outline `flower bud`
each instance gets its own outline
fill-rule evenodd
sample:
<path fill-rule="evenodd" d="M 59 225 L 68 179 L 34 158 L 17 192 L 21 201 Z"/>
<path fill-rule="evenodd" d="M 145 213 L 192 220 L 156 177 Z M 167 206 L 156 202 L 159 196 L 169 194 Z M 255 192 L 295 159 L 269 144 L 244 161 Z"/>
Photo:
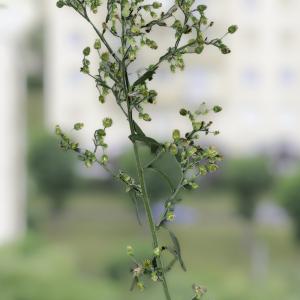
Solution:
<path fill-rule="evenodd" d="M 202 53 L 204 49 L 204 45 L 201 45 L 195 48 L 195 53 L 197 54 L 201 54 Z"/>
<path fill-rule="evenodd" d="M 132 256 L 133 256 L 134 253 L 133 250 L 132 246 L 128 245 L 126 249 L 127 249 L 127 255 Z"/>
<path fill-rule="evenodd" d="M 157 9 L 161 7 L 162 5 L 162 3 L 158 2 L 155 1 L 155 3 L 154 1 L 152 5 L 154 9 Z"/>
<path fill-rule="evenodd" d="M 186 109 L 182 108 L 180 111 L 180 115 L 185 116 L 189 113 L 188 112 Z"/>
<path fill-rule="evenodd" d="M 144 291 L 144 287 L 145 288 L 143 283 L 139 281 L 137 284 L 137 286 L 141 292 Z"/>
<path fill-rule="evenodd" d="M 228 33 L 233 34 L 238 30 L 238 26 L 236 25 L 231 25 L 228 29 Z"/>
<path fill-rule="evenodd" d="M 144 113 L 142 117 L 144 121 L 150 122 L 152 120 L 149 114 L 145 113 L 145 115 Z"/>
<path fill-rule="evenodd" d="M 219 167 L 217 166 L 219 165 L 213 164 L 209 164 L 207 168 L 209 172 L 213 172 L 217 171 Z"/>
<path fill-rule="evenodd" d="M 108 161 L 109 159 L 107 155 L 105 153 L 103 156 L 102 154 L 101 160 L 101 164 L 105 165 Z"/>
<path fill-rule="evenodd" d="M 101 47 L 101 43 L 100 39 L 96 39 L 94 45 L 94 49 L 99 50 Z"/>
<path fill-rule="evenodd" d="M 104 52 L 101 56 L 101 59 L 106 62 L 110 61 L 109 60 L 109 53 L 108 52 Z"/>
<path fill-rule="evenodd" d="M 90 53 L 90 47 L 86 47 L 83 51 L 84 56 L 88 56 Z"/>
<path fill-rule="evenodd" d="M 171 144 L 169 150 L 171 154 L 176 155 L 178 154 L 178 149 L 176 145 L 175 144 Z"/>
<path fill-rule="evenodd" d="M 102 122 L 103 122 L 103 124 L 104 128 L 108 128 L 112 126 L 113 122 L 111 118 L 104 118 Z"/>
<path fill-rule="evenodd" d="M 74 129 L 78 131 L 82 129 L 84 127 L 84 123 L 77 123 L 75 124 L 74 125 Z"/>
<path fill-rule="evenodd" d="M 196 189 L 200 186 L 195 182 L 191 182 L 190 185 L 192 189 Z"/>
<path fill-rule="evenodd" d="M 175 129 L 172 134 L 172 136 L 174 140 L 174 141 L 178 141 L 180 138 L 180 131 L 177 129 Z"/>
<path fill-rule="evenodd" d="M 221 112 L 222 111 L 222 107 L 220 106 L 214 106 L 213 109 L 214 112 L 217 113 Z"/>
<path fill-rule="evenodd" d="M 152 281 L 157 282 L 158 278 L 157 273 L 156 272 L 152 272 L 151 275 L 151 277 Z"/>
<path fill-rule="evenodd" d="M 64 1 L 57 1 L 56 5 L 58 8 L 62 8 L 65 4 Z"/>
<path fill-rule="evenodd" d="M 100 103 L 103 103 L 101 104 L 105 103 L 105 97 L 102 95 L 100 95 L 98 99 Z"/>
<path fill-rule="evenodd" d="M 207 9 L 207 6 L 205 5 L 198 5 L 197 10 L 202 13 Z"/>
<path fill-rule="evenodd" d="M 62 133 L 61 129 L 59 125 L 56 125 L 55 130 L 55 134 L 57 135 L 61 135 Z"/>
<path fill-rule="evenodd" d="M 174 221 L 175 217 L 175 216 L 174 212 L 170 211 L 168 212 L 166 217 L 167 221 L 171 221 L 170 222 Z"/>
<path fill-rule="evenodd" d="M 195 147 L 190 147 L 189 149 L 188 147 L 187 154 L 188 158 L 189 157 L 193 155 L 197 152 L 197 148 Z"/>
<path fill-rule="evenodd" d="M 205 166 L 204 165 L 200 165 L 198 169 L 200 174 L 200 175 L 205 176 L 207 174 L 207 170 Z"/>
<path fill-rule="evenodd" d="M 154 248 L 153 252 L 155 256 L 158 256 L 156 257 L 160 256 L 160 249 L 161 248 L 157 247 L 155 248 Z"/>

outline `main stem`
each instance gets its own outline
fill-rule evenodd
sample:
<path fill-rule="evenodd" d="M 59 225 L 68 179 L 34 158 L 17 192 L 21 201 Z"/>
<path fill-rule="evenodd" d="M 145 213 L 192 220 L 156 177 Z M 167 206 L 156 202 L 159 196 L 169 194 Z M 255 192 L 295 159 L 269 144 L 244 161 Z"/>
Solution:
<path fill-rule="evenodd" d="M 151 231 L 153 248 L 154 249 L 160 246 L 159 245 L 156 228 L 150 204 L 150 200 L 148 195 L 145 178 L 143 165 L 142 165 L 139 152 L 137 143 L 133 141 L 133 145 L 137 170 L 142 193 L 142 199 L 146 213 L 150 230 Z M 135 136 L 134 122 L 132 114 L 132 111 L 130 107 L 130 101 L 128 95 L 128 85 L 129 83 L 125 66 L 123 66 L 124 86 L 126 92 L 128 115 L 128 119 L 130 127 L 131 134 Z M 166 279 L 162 261 L 160 256 L 156 257 L 158 268 L 160 269 L 163 288 L 165 294 L 166 300 L 171 300 L 171 298 L 168 287 Z"/>
<path fill-rule="evenodd" d="M 151 208 L 145 180 L 143 167 L 141 163 L 138 147 L 136 143 L 134 141 L 133 145 L 136 163 L 139 178 L 142 192 L 142 198 L 146 213 L 148 219 L 149 227 L 151 231 L 153 243 L 153 249 L 159 247 L 158 239 L 155 225 Z M 162 259 L 159 257 L 156 258 L 158 266 L 161 271 L 161 275 L 162 283 L 166 299 L 171 300 L 171 298 L 168 287 L 163 267 Z"/>
<path fill-rule="evenodd" d="M 136 164 L 140 185 L 141 185 L 142 199 L 147 217 L 149 226 L 151 232 L 152 238 L 153 249 L 159 247 L 159 245 L 156 228 L 150 204 L 150 200 L 148 195 L 144 173 L 144 169 L 141 161 L 137 143 L 133 140 L 133 145 Z M 127 107 L 127 115 L 130 128 L 131 135 L 136 135 L 135 129 L 132 111 L 129 94 L 130 87 L 130 83 L 128 77 L 127 69 L 125 61 L 126 61 L 126 41 L 125 37 L 126 33 L 126 20 L 122 15 L 122 35 L 121 39 L 122 45 L 122 59 L 121 63 L 123 87 L 126 99 Z M 171 298 L 168 287 L 165 275 L 163 264 L 160 255 L 156 259 L 158 267 L 161 273 L 161 278 L 165 296 L 166 300 L 171 300 Z M 123 12 L 123 3 L 121 0 L 121 9 Z"/>

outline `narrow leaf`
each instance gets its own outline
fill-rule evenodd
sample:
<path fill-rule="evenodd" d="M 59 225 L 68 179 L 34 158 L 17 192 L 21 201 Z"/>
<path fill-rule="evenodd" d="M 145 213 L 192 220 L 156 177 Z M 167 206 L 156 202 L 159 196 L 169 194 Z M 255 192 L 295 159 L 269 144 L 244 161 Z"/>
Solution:
<path fill-rule="evenodd" d="M 137 277 L 134 277 L 131 284 L 130 289 L 130 291 L 133 291 L 138 281 Z"/>
<path fill-rule="evenodd" d="M 129 195 L 134 205 L 135 209 L 136 216 L 138 221 L 139 225 L 142 225 L 141 219 L 138 206 L 138 201 L 136 193 L 136 191 L 132 190 L 130 190 L 129 193 Z"/>
<path fill-rule="evenodd" d="M 152 68 L 151 68 L 147 71 L 133 83 L 132 88 L 133 88 L 138 85 L 143 84 L 148 80 L 152 80 L 153 76 L 155 73 L 158 67 L 157 66 Z"/>
<path fill-rule="evenodd" d="M 170 236 L 174 246 L 178 259 L 182 269 L 185 271 L 186 271 L 186 268 L 181 255 L 181 250 L 180 245 L 178 239 L 175 235 L 170 229 L 165 226 L 163 226 L 168 232 Z"/>

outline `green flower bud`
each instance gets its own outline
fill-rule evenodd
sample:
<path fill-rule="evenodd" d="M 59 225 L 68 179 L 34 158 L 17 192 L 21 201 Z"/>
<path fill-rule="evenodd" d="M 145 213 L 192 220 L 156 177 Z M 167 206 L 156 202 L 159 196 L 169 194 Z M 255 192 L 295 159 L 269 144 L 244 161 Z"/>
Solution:
<path fill-rule="evenodd" d="M 221 112 L 222 111 L 222 107 L 220 106 L 214 106 L 213 109 L 214 112 L 217 113 Z"/>
<path fill-rule="evenodd" d="M 71 143 L 71 149 L 73 150 L 77 150 L 79 145 L 78 143 Z"/>
<path fill-rule="evenodd" d="M 198 169 L 199 169 L 199 171 L 200 175 L 205 176 L 207 174 L 207 170 L 205 166 L 204 165 L 200 165 Z"/>
<path fill-rule="evenodd" d="M 99 138 L 99 139 L 107 135 L 106 134 L 106 133 L 104 129 L 98 129 L 96 132 L 97 138 Z"/>
<path fill-rule="evenodd" d="M 219 167 L 217 166 L 219 165 L 213 164 L 209 164 L 207 167 L 207 168 L 209 172 L 213 172 L 217 171 Z"/>
<path fill-rule="evenodd" d="M 175 129 L 172 134 L 173 139 L 176 141 L 178 141 L 180 138 L 180 131 L 177 129 Z"/>
<path fill-rule="evenodd" d="M 65 4 L 64 1 L 57 1 L 56 5 L 58 8 L 62 8 Z"/>
<path fill-rule="evenodd" d="M 134 25 L 131 27 L 131 32 L 134 34 L 139 34 L 140 32 L 140 28 L 138 26 Z"/>
<path fill-rule="evenodd" d="M 195 48 L 195 53 L 197 54 L 201 54 L 202 53 L 204 49 L 204 45 L 202 45 Z"/>
<path fill-rule="evenodd" d="M 59 125 L 56 125 L 55 128 L 55 134 L 60 136 L 62 133 L 61 129 Z"/>
<path fill-rule="evenodd" d="M 223 54 L 227 54 L 231 53 L 231 51 L 226 45 L 222 44 L 221 46 L 220 44 L 220 49 L 222 53 Z"/>
<path fill-rule="evenodd" d="M 142 290 L 143 292 L 145 288 L 143 283 L 139 281 L 137 284 L 138 289 L 142 292 Z"/>
<path fill-rule="evenodd" d="M 84 56 L 89 56 L 90 52 L 90 47 L 86 47 L 83 51 Z"/>
<path fill-rule="evenodd" d="M 192 122 L 193 130 L 199 131 L 203 126 L 204 122 Z"/>
<path fill-rule="evenodd" d="M 103 156 L 102 154 L 101 161 L 100 159 L 101 164 L 105 165 L 108 161 L 109 159 L 107 155 L 105 153 Z"/>
<path fill-rule="evenodd" d="M 195 182 L 191 182 L 190 185 L 192 189 L 196 189 L 200 186 Z"/>
<path fill-rule="evenodd" d="M 159 255 L 160 257 L 160 248 L 158 247 L 154 248 L 153 251 L 154 255 L 158 257 Z"/>
<path fill-rule="evenodd" d="M 104 127 L 104 128 L 108 128 L 112 126 L 113 122 L 111 118 L 104 118 L 102 122 Z"/>
<path fill-rule="evenodd" d="M 178 154 L 178 149 L 176 145 L 175 144 L 171 144 L 169 150 L 171 154 L 176 155 Z"/>
<path fill-rule="evenodd" d="M 100 103 L 103 103 L 101 104 L 105 103 L 105 97 L 102 95 L 100 95 L 98 99 Z"/>
<path fill-rule="evenodd" d="M 100 39 L 96 39 L 94 45 L 94 49 L 99 50 L 101 47 L 101 43 Z"/>
<path fill-rule="evenodd" d="M 193 155 L 197 152 L 197 148 L 195 147 L 190 147 L 189 149 L 188 147 L 187 154 L 188 158 L 189 157 Z"/>
<path fill-rule="evenodd" d="M 104 52 L 103 54 L 102 52 L 101 58 L 103 61 L 108 62 L 109 60 L 109 53 L 108 52 Z"/>
<path fill-rule="evenodd" d="M 150 116 L 148 115 L 150 114 L 145 113 L 147 114 L 143 114 L 143 117 L 142 117 L 144 121 L 150 122 L 152 120 Z"/>
<path fill-rule="evenodd" d="M 90 168 L 92 165 L 92 161 L 88 159 L 89 160 L 85 160 L 85 163 L 86 167 Z"/>
<path fill-rule="evenodd" d="M 228 33 L 233 34 L 238 30 L 238 26 L 236 25 L 231 25 L 228 29 Z"/>
<path fill-rule="evenodd" d="M 170 212 L 168 212 L 166 217 L 167 221 L 171 221 L 170 222 L 174 221 L 175 217 L 175 216 L 174 212 L 168 211 Z"/>
<path fill-rule="evenodd" d="M 84 123 L 77 123 L 75 124 L 74 125 L 74 129 L 78 131 L 82 129 L 84 127 Z"/>
<path fill-rule="evenodd" d="M 202 13 L 207 9 L 207 6 L 205 5 L 198 5 L 197 10 Z"/>
<path fill-rule="evenodd" d="M 188 112 L 186 109 L 182 108 L 180 111 L 180 115 L 185 116 L 189 113 Z"/>
<path fill-rule="evenodd" d="M 151 277 L 152 281 L 157 282 L 158 278 L 157 273 L 156 272 L 152 272 L 151 275 Z"/>
<path fill-rule="evenodd" d="M 152 268 L 152 264 L 150 259 L 145 259 L 144 263 L 143 264 L 145 269 L 148 269 Z"/>
<path fill-rule="evenodd" d="M 153 6 L 154 9 L 158 9 L 158 8 L 162 7 L 162 3 L 158 2 L 153 2 L 152 6 Z"/>
<path fill-rule="evenodd" d="M 134 253 L 133 250 L 132 246 L 128 245 L 126 249 L 127 249 L 127 255 L 132 256 L 133 256 Z"/>

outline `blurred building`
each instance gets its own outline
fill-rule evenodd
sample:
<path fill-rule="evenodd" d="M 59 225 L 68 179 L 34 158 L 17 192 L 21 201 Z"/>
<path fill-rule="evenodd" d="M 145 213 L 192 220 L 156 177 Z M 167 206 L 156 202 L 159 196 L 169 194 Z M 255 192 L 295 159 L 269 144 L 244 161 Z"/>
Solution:
<path fill-rule="evenodd" d="M 221 104 L 225 110 L 215 118 L 216 128 L 220 129 L 222 134 L 213 138 L 213 143 L 218 144 L 233 154 L 251 153 L 269 148 L 273 148 L 283 143 L 291 144 L 295 148 L 300 147 L 300 140 L 295 138 L 299 130 L 300 102 L 296 100 L 300 92 L 299 77 L 300 62 L 298 56 L 300 44 L 296 29 L 299 24 L 298 14 L 300 3 L 296 0 L 235 0 L 215 1 L 197 1 L 208 5 L 207 15 L 215 22 L 215 27 L 208 31 L 208 36 L 212 38 L 221 36 L 230 24 L 239 24 L 238 34 L 226 37 L 226 41 L 233 51 L 229 56 L 221 55 L 217 49 L 207 49 L 202 56 L 193 56 L 187 59 L 186 71 L 182 73 L 170 74 L 166 66 L 159 72 L 152 84 L 160 93 L 157 110 L 149 108 L 154 120 L 151 126 L 153 133 L 162 137 L 170 136 L 171 129 L 163 130 L 162 122 L 174 127 L 188 125 L 176 115 L 179 108 L 185 105 L 195 107 L 205 101 L 209 105 Z M 90 27 L 79 15 L 67 8 L 60 10 L 56 8 L 52 0 L 47 0 L 47 26 L 46 115 L 51 128 L 58 122 L 69 128 L 77 121 L 88 122 L 88 128 L 95 128 L 101 117 L 107 113 L 115 115 L 118 124 L 110 136 L 116 153 L 126 141 L 128 133 L 125 122 L 117 112 L 117 107 L 112 103 L 101 107 L 97 102 L 97 95 L 93 81 L 79 73 L 81 62 L 81 52 L 84 47 L 92 44 L 95 35 Z M 173 35 L 162 29 L 155 33 L 161 50 L 166 49 Z M 147 53 L 142 52 L 135 68 L 139 69 L 139 62 L 155 62 L 157 53 L 147 49 Z M 96 16 L 96 23 L 101 24 L 101 16 Z M 168 6 L 170 1 L 165 1 L 163 5 Z M 149 124 L 144 124 L 147 131 Z"/>
<path fill-rule="evenodd" d="M 0 98 L 1 102 L 0 117 L 0 134 L 2 138 L 2 144 L 0 148 L 0 244 L 14 240 L 22 234 L 25 228 L 25 193 L 25 119 L 26 111 L 25 107 L 26 81 L 24 70 L 23 52 L 24 50 L 23 44 L 25 35 L 32 19 L 31 11 L 29 6 L 30 2 L 24 3 L 24 1 L 6 1 L 0 9 L 0 57 L 6 59 L 1 59 L 0 78 Z"/>

